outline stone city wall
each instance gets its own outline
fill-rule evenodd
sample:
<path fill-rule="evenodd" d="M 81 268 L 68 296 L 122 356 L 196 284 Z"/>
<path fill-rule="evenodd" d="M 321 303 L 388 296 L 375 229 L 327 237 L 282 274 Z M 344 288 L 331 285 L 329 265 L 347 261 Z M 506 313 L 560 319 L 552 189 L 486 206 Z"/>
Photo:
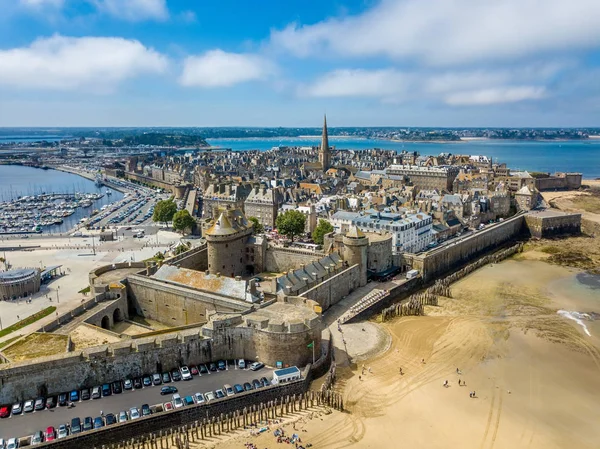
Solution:
<path fill-rule="evenodd" d="M 128 377 L 138 377 L 149 374 L 169 370 L 182 365 L 195 365 L 222 359 L 246 358 L 250 360 L 259 360 L 273 367 L 278 360 L 285 365 L 303 366 L 312 361 L 312 351 L 307 345 L 313 341 L 320 348 L 321 335 L 319 327 L 293 333 L 277 333 L 242 327 L 233 327 L 214 332 L 211 339 L 202 337 L 199 328 L 184 330 L 176 333 L 137 339 L 130 339 L 119 342 L 22 362 L 0 365 L 0 403 L 12 403 L 33 397 L 53 395 L 67 391 L 101 384 Z"/>
<path fill-rule="evenodd" d="M 360 266 L 356 264 L 343 271 L 325 280 L 316 286 L 300 294 L 299 296 L 316 301 L 325 310 L 340 301 L 341 299 L 360 286 Z"/>
<path fill-rule="evenodd" d="M 299 269 L 303 265 L 307 265 L 324 257 L 328 254 L 320 252 L 315 252 L 291 248 L 275 247 L 269 246 L 266 251 L 264 266 L 265 271 L 279 273 L 286 271 Z"/>
<path fill-rule="evenodd" d="M 537 215 L 534 213 L 529 213 L 525 218 L 527 226 L 532 237 L 540 238 L 563 234 L 577 234 L 581 232 L 581 214 L 564 214 L 553 216 L 547 216 Z"/>
<path fill-rule="evenodd" d="M 199 271 L 204 271 L 208 269 L 208 253 L 206 244 L 196 248 L 195 248 L 165 260 L 163 263 L 177 266 L 183 268 Z"/>
<path fill-rule="evenodd" d="M 249 309 L 250 304 L 212 293 L 191 289 L 138 275 L 129 275 L 127 284 L 128 294 L 138 315 L 175 326 L 180 326 L 195 323 L 205 323 L 207 319 L 207 312 L 213 311 L 222 312 L 242 312 Z"/>
<path fill-rule="evenodd" d="M 106 273 L 110 271 L 124 269 L 135 268 L 139 268 L 140 272 L 145 270 L 146 266 L 145 262 L 124 262 L 102 266 L 90 271 L 89 276 L 89 284 L 93 289 L 97 287 L 99 293 L 105 290 L 105 284 L 101 283 L 98 279 L 101 275 Z M 122 279 L 120 281 L 125 281 L 130 272 L 124 270 Z"/>
<path fill-rule="evenodd" d="M 504 221 L 485 228 L 459 240 L 427 252 L 423 254 L 413 255 L 412 260 L 412 268 L 419 271 L 425 282 L 455 269 L 475 257 L 514 238 L 522 233 L 525 219 L 523 214 L 519 214 Z"/>

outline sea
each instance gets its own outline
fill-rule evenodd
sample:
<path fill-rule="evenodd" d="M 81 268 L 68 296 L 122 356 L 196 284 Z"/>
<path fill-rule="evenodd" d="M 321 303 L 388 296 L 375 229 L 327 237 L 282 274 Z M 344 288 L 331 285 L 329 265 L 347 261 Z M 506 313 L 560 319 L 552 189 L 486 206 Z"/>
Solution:
<path fill-rule="evenodd" d="M 65 233 L 71 230 L 82 218 L 89 217 L 94 208 L 99 210 L 102 206 L 116 202 L 123 198 L 123 193 L 109 188 L 111 195 L 106 195 L 107 187 L 97 187 L 94 182 L 80 176 L 51 169 L 45 170 L 36 168 L 14 165 L 0 165 L 0 202 L 10 201 L 22 196 L 27 196 L 45 193 L 105 193 L 102 198 L 93 202 L 92 206 L 87 208 L 76 208 L 75 213 L 68 217 L 63 218 L 63 224 L 43 227 L 43 233 Z"/>
<path fill-rule="evenodd" d="M 512 170 L 523 170 L 554 173 L 558 171 L 583 173 L 584 177 L 588 179 L 600 178 L 600 140 L 570 141 L 526 141 L 482 140 L 463 141 L 455 143 L 411 142 L 399 142 L 383 140 L 340 137 L 330 136 L 329 143 L 337 149 L 354 150 L 376 148 L 400 151 L 416 151 L 423 155 L 437 155 L 441 153 L 483 155 L 493 158 L 494 162 L 506 163 Z M 208 144 L 237 151 L 252 150 L 267 150 L 279 146 L 315 146 L 320 144 L 320 137 L 312 136 L 303 138 L 233 139 L 207 139 Z"/>

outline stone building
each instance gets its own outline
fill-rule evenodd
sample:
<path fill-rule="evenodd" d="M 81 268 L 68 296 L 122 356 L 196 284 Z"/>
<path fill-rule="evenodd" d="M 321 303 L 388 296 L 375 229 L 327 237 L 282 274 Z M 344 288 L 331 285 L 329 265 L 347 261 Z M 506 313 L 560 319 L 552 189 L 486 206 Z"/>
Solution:
<path fill-rule="evenodd" d="M 321 169 L 325 172 L 330 168 L 331 164 L 331 156 L 329 144 L 328 139 L 328 132 L 327 127 L 326 116 L 324 116 L 324 121 L 322 133 L 322 137 L 321 144 L 319 150 L 319 161 Z"/>
<path fill-rule="evenodd" d="M 215 274 L 219 273 L 231 277 L 243 275 L 245 271 L 244 251 L 247 242 L 252 233 L 252 225 L 239 209 L 228 209 L 221 212 L 218 219 L 204 232 L 205 237 L 207 241 L 208 253 L 208 270 L 211 274 Z"/>
<path fill-rule="evenodd" d="M 412 165 L 390 165 L 386 170 L 387 176 L 400 176 L 419 189 L 446 191 L 451 192 L 453 188 L 453 182 L 459 172 L 459 168 L 455 166 L 446 166 L 428 167 Z"/>
<path fill-rule="evenodd" d="M 214 218 L 214 209 L 220 207 L 229 207 L 244 210 L 244 204 L 251 190 L 251 185 L 246 183 L 236 184 L 229 182 L 214 182 L 208 186 L 203 195 L 203 218 Z"/>
<path fill-rule="evenodd" d="M 536 207 L 538 200 L 538 192 L 534 188 L 530 188 L 528 185 L 524 185 L 522 188 L 515 193 L 515 201 L 517 205 L 520 210 L 528 211 Z"/>
<path fill-rule="evenodd" d="M 279 189 L 275 188 L 268 188 L 264 186 L 255 186 L 250 192 L 244 203 L 245 216 L 257 218 L 262 225 L 269 228 L 274 228 L 278 210 L 283 201 L 284 198 Z"/>

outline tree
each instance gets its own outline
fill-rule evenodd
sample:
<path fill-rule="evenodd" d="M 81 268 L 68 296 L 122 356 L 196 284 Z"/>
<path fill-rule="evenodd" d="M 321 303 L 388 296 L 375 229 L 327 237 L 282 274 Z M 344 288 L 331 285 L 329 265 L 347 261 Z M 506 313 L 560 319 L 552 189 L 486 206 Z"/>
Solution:
<path fill-rule="evenodd" d="M 304 232 L 306 220 L 306 216 L 302 212 L 295 210 L 290 210 L 278 215 L 276 221 L 276 226 L 279 233 L 288 237 L 293 241 L 295 236 L 302 234 Z"/>
<path fill-rule="evenodd" d="M 252 221 L 253 230 L 254 234 L 260 234 L 264 232 L 264 227 L 256 217 L 249 217 L 248 219 L 251 223 Z"/>
<path fill-rule="evenodd" d="M 178 211 L 174 214 L 173 219 L 173 230 L 179 231 L 183 234 L 187 230 L 192 228 L 195 224 L 194 218 L 190 215 L 188 211 L 184 209 L 185 210 Z"/>
<path fill-rule="evenodd" d="M 320 219 L 318 224 L 313 233 L 312 232 L 312 237 L 315 243 L 322 245 L 324 242 L 324 235 L 334 231 L 334 227 L 326 220 Z"/>
<path fill-rule="evenodd" d="M 170 200 L 166 200 L 158 201 L 155 207 L 153 215 L 153 222 L 163 222 L 166 226 L 168 222 L 173 220 L 174 215 L 177 211 L 177 207 L 174 201 Z"/>

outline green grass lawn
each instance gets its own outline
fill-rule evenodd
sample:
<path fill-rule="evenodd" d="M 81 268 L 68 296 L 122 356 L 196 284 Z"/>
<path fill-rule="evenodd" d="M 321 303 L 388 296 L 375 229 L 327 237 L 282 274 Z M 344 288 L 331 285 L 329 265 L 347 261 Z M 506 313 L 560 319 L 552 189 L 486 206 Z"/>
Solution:
<path fill-rule="evenodd" d="M 23 328 L 57 311 L 55 306 L 50 306 L 6 328 L 0 331 L 0 338 L 9 334 L 15 331 Z"/>

